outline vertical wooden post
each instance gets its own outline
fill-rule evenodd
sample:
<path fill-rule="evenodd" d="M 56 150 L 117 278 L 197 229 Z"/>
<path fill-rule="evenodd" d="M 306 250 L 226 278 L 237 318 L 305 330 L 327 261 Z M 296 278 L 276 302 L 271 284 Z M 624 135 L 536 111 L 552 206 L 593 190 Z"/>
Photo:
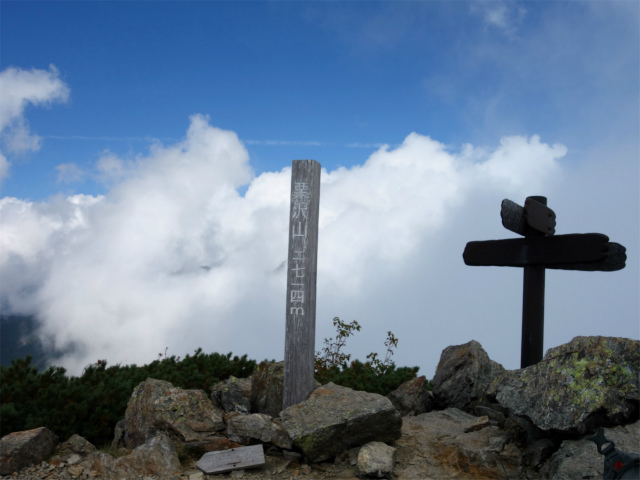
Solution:
<path fill-rule="evenodd" d="M 283 409 L 304 401 L 314 389 L 314 371 L 317 260 L 320 181 L 321 165 L 313 160 L 293 160 L 292 165 L 291 194 L 286 309 L 285 363 L 284 372 Z"/>
<path fill-rule="evenodd" d="M 525 368 L 541 361 L 543 356 L 544 324 L 545 273 L 545 265 L 532 265 L 524 267 L 523 284 L 523 303 L 522 326 L 521 355 L 521 368 Z M 547 205 L 547 197 L 535 196 L 530 198 L 543 205 Z M 544 235 L 544 234 L 525 227 L 525 236 Z"/>

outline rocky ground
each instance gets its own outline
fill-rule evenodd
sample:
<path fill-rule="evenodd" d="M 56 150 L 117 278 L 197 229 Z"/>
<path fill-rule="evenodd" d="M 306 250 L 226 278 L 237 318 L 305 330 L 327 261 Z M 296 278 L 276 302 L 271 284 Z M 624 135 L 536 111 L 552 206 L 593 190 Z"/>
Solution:
<path fill-rule="evenodd" d="M 398 480 L 433 479 L 494 479 L 498 478 L 521 479 L 554 478 L 565 480 L 576 478 L 602 479 L 603 461 L 594 444 L 584 439 L 566 440 L 553 457 L 545 456 L 545 445 L 524 452 L 512 441 L 508 433 L 485 419 L 472 416 L 457 409 L 452 408 L 403 418 L 402 437 L 391 444 L 396 448 L 396 462 L 392 477 Z M 159 480 L 169 479 L 182 480 L 204 480 L 208 478 L 260 480 L 283 479 L 330 479 L 355 480 L 362 477 L 356 464 L 357 449 L 346 452 L 329 461 L 310 464 L 301 460 L 285 458 L 276 447 L 265 451 L 265 466 L 213 475 L 204 475 L 196 469 L 197 457 L 191 460 L 172 476 L 158 476 L 132 477 L 128 479 Z M 1 477 L 5 480 L 83 480 L 101 477 L 89 469 L 86 460 L 77 455 L 62 460 L 54 458 L 35 466 L 25 468 L 16 474 Z M 635 424 L 606 430 L 607 437 L 615 440 L 619 448 L 633 449 L 640 436 L 640 422 Z M 538 461 L 537 467 L 522 467 Z"/>

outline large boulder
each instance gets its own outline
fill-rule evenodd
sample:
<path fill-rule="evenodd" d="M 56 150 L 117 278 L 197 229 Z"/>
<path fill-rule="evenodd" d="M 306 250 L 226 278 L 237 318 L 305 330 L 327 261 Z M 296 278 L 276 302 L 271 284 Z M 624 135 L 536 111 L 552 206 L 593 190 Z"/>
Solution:
<path fill-rule="evenodd" d="M 212 387 L 211 399 L 214 404 L 222 408 L 225 413 L 237 412 L 243 414 L 249 414 L 251 410 L 250 398 L 252 382 L 250 378 L 239 379 L 231 375 L 227 380 L 220 382 Z"/>
<path fill-rule="evenodd" d="M 130 450 L 143 444 L 149 439 L 162 432 L 167 433 L 177 446 L 185 442 L 202 441 L 214 436 L 225 428 L 222 410 L 215 406 L 202 390 L 183 390 L 175 387 L 170 383 L 162 380 L 148 379 L 135 388 L 128 404 L 125 416 L 125 446 Z"/>
<path fill-rule="evenodd" d="M 582 478 L 602 478 L 604 461 L 604 456 L 598 454 L 596 444 L 586 438 L 575 440 L 564 440 L 560 447 L 547 462 L 543 465 L 538 474 L 540 478 L 547 478 L 555 480 L 570 480 Z M 607 439 L 615 443 L 615 450 L 638 454 L 640 450 L 640 421 L 626 426 L 620 426 L 609 429 L 604 429 L 604 434 Z"/>
<path fill-rule="evenodd" d="M 58 437 L 46 427 L 42 427 L 26 431 L 14 432 L 5 436 L 0 439 L 0 475 L 7 475 L 15 472 L 31 464 L 37 464 L 45 460 L 55 449 L 58 443 Z"/>
<path fill-rule="evenodd" d="M 612 426 L 630 423 L 638 419 L 640 368 L 640 341 L 622 338 L 596 336 L 592 337 L 575 337 L 571 342 L 548 350 L 543 360 L 539 363 L 523 369 L 506 372 L 496 379 L 487 394 L 515 414 L 526 416 L 540 429 L 561 431 L 573 434 L 580 434 L 600 426 Z"/>
<path fill-rule="evenodd" d="M 407 381 L 400 385 L 399 388 L 387 395 L 396 409 L 399 411 L 402 416 L 411 415 L 416 415 L 433 410 L 433 392 L 427 391 L 424 387 L 426 376 L 420 376 Z"/>
<path fill-rule="evenodd" d="M 227 422 L 227 435 L 229 440 L 247 445 L 253 440 L 268 443 L 272 443 L 277 446 L 289 450 L 292 446 L 292 441 L 287 432 L 281 424 L 279 419 L 272 419 L 269 415 L 256 413 L 249 415 L 236 415 L 229 418 Z"/>
<path fill-rule="evenodd" d="M 390 442 L 401 437 L 402 418 L 389 399 L 379 394 L 357 391 L 330 383 L 315 390 L 308 399 L 281 412 L 280 417 L 285 428 L 295 444 L 314 462 L 325 460 L 350 448 L 361 446 L 371 441 Z"/>
<path fill-rule="evenodd" d="M 504 367 L 490 359 L 480 343 L 473 340 L 465 344 L 447 347 L 443 351 L 432 382 L 435 402 L 439 408 L 456 408 L 467 411 L 473 411 L 476 405 L 481 404 L 487 390 L 494 378 L 505 371 Z"/>
<path fill-rule="evenodd" d="M 276 418 L 282 409 L 283 401 L 284 377 L 284 362 L 261 362 L 255 369 L 251 379 L 251 392 L 250 397 L 251 411 L 255 413 L 263 413 Z"/>
<path fill-rule="evenodd" d="M 455 408 L 449 408 L 442 411 L 434 411 L 416 416 L 403 417 L 402 438 L 396 441 L 397 454 L 402 463 L 394 469 L 394 476 L 399 480 L 412 480 L 420 478 L 457 479 L 462 478 L 475 479 L 536 478 L 523 464 L 523 456 L 521 450 L 512 442 L 509 434 L 497 426 L 478 421 L 477 417 Z M 478 429 L 478 423 L 483 423 L 482 427 Z"/>

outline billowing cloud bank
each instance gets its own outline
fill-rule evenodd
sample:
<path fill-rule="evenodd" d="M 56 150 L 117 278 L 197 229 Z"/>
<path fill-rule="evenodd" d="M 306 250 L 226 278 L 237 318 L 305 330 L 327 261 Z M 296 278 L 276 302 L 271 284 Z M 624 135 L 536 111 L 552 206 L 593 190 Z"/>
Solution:
<path fill-rule="evenodd" d="M 86 365 L 103 358 L 112 363 L 148 363 L 169 346 L 169 354 L 182 355 L 202 346 L 206 351 L 245 353 L 256 359 L 283 358 L 287 238 L 290 168 L 254 177 L 247 152 L 235 133 L 210 126 L 206 117 L 194 115 L 184 140 L 169 146 L 156 145 L 132 164 L 111 155 L 96 168 L 117 173 L 118 181 L 104 197 L 77 195 L 36 204 L 15 198 L 0 199 L 0 261 L 2 306 L 16 313 L 36 313 L 42 324 L 41 334 L 51 347 L 69 352 L 58 362 L 77 374 Z M 322 173 L 318 283 L 318 338 L 329 336 L 331 316 L 355 317 L 377 336 L 376 344 L 361 348 L 381 350 L 380 329 L 411 332 L 423 327 L 434 301 L 449 302 L 451 298 L 430 299 L 424 290 L 434 278 L 448 279 L 453 264 L 459 269 L 461 249 L 469 237 L 448 241 L 458 218 L 472 219 L 468 214 L 484 198 L 490 198 L 495 210 L 506 195 L 521 201 L 528 194 L 541 192 L 560 172 L 558 161 L 567 151 L 562 145 L 546 145 L 537 137 L 506 137 L 492 151 L 467 145 L 456 153 L 429 137 L 412 132 L 398 148 L 382 147 L 359 166 Z M 426 281 L 424 270 L 415 266 L 426 264 L 431 270 Z M 387 310 L 378 306 L 387 291 Z M 406 363 L 419 364 L 419 358 L 410 358 Z"/>

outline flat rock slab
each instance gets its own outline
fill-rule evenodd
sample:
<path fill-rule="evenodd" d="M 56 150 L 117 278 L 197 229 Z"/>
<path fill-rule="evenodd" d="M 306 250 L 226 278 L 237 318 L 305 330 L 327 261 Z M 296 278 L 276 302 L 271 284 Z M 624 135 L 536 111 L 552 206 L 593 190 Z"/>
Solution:
<path fill-rule="evenodd" d="M 258 467 L 265 465 L 265 460 L 263 446 L 261 444 L 245 447 L 233 448 L 233 449 L 207 453 L 197 462 L 196 467 L 206 474 L 213 474 Z"/>

